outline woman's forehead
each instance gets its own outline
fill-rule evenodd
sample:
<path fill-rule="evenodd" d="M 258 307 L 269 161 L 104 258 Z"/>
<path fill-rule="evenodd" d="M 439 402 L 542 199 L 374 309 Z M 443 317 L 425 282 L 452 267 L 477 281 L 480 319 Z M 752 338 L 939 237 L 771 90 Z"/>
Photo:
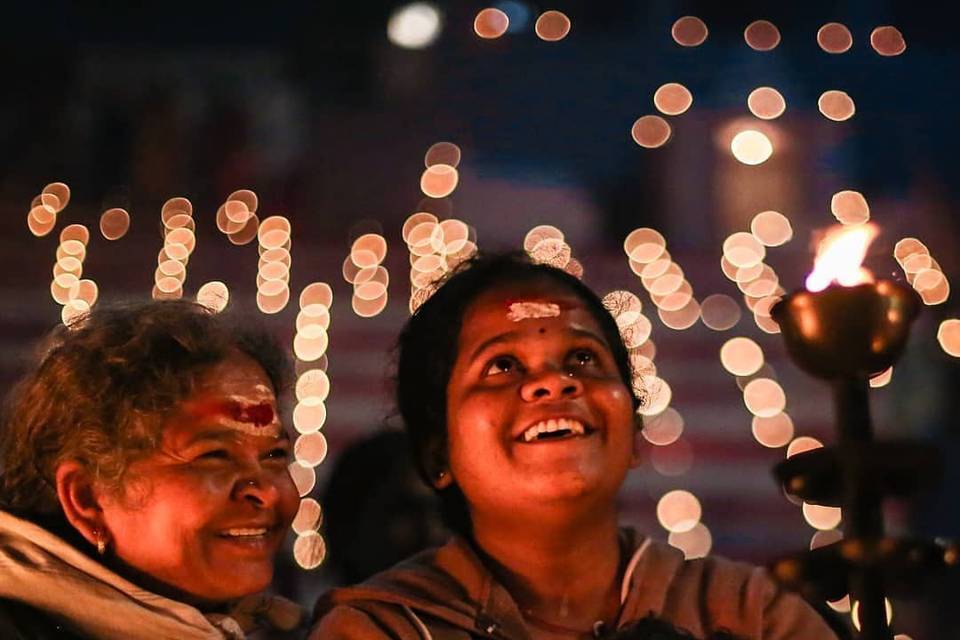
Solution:
<path fill-rule="evenodd" d="M 499 329 L 519 329 L 531 323 L 552 324 L 558 321 L 562 323 L 573 322 L 596 329 L 600 329 L 589 308 L 581 298 L 564 286 L 547 281 L 539 280 L 530 282 L 507 285 L 490 290 L 481 295 L 470 305 L 465 313 L 460 337 L 462 342 L 472 341 L 478 337 L 477 332 L 495 331 Z"/>

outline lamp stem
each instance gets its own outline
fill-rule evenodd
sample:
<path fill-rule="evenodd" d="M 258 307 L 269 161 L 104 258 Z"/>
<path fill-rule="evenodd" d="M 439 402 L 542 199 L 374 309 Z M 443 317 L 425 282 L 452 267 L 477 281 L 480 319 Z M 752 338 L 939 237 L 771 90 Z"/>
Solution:
<path fill-rule="evenodd" d="M 834 381 L 833 391 L 839 437 L 838 445 L 843 461 L 844 498 L 843 509 L 843 526 L 845 539 L 877 542 L 884 537 L 882 497 L 867 475 L 864 465 L 863 446 L 873 441 L 868 392 L 869 386 L 867 377 L 846 377 Z M 850 597 L 859 603 L 860 639 L 865 640 L 891 640 L 890 630 L 887 622 L 883 580 L 877 569 L 855 569 L 850 576 Z"/>

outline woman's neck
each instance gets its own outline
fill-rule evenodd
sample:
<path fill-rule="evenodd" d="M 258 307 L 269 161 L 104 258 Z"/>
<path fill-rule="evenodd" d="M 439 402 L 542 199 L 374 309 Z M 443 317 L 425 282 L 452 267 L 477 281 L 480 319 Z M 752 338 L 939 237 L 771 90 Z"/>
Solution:
<path fill-rule="evenodd" d="M 493 572 L 514 598 L 523 613 L 533 621 L 545 621 L 573 629 L 588 631 L 597 620 L 612 621 L 619 609 L 619 583 L 623 569 L 616 513 L 612 509 L 602 514 L 593 513 L 574 521 L 552 520 L 548 518 L 506 521 L 501 517 L 490 521 L 481 514 L 473 514 L 473 539 L 488 559 Z"/>

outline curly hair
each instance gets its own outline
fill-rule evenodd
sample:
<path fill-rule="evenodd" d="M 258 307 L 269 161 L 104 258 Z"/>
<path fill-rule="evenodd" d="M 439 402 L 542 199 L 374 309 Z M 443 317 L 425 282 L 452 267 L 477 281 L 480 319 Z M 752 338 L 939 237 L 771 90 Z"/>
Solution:
<path fill-rule="evenodd" d="M 53 525 L 62 524 L 63 516 L 55 489 L 55 472 L 61 460 L 76 460 L 107 488 L 119 492 L 130 463 L 151 453 L 159 445 L 162 423 L 193 390 L 198 379 L 206 370 L 237 351 L 252 357 L 265 371 L 279 396 L 288 383 L 290 367 L 285 353 L 270 335 L 261 329 L 240 327 L 230 317 L 215 314 L 202 305 L 181 300 L 98 306 L 69 326 L 56 328 L 45 341 L 45 353 L 37 364 L 23 377 L 9 397 L 0 424 L 0 508 L 35 522 Z"/>
<path fill-rule="evenodd" d="M 564 287 L 579 298 L 596 321 L 609 345 L 623 383 L 633 396 L 634 408 L 642 403 L 635 393 L 629 355 L 615 321 L 595 292 L 574 276 L 560 269 L 532 262 L 525 253 L 480 254 L 461 264 L 436 285 L 438 289 L 416 311 L 402 330 L 396 348 L 395 394 L 397 407 L 409 436 L 417 468 L 422 478 L 431 487 L 438 471 L 445 465 L 447 446 L 447 387 L 458 353 L 458 342 L 465 313 L 474 300 L 491 289 L 520 282 L 548 282 Z M 439 492 L 444 521 L 453 530 L 469 536 L 470 528 L 465 499 L 459 489 L 454 485 Z"/>

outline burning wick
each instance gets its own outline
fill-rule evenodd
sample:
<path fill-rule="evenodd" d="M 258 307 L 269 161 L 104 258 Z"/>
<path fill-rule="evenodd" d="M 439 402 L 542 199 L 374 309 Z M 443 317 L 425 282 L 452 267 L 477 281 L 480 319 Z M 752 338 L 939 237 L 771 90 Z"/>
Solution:
<path fill-rule="evenodd" d="M 876 224 L 868 223 L 854 226 L 834 227 L 819 243 L 813 271 L 806 279 L 805 286 L 808 291 L 815 292 L 822 291 L 834 282 L 846 287 L 850 287 L 874 281 L 872 273 L 861 265 L 866 255 L 867 249 L 872 241 L 880 233 Z"/>
<path fill-rule="evenodd" d="M 509 304 L 507 318 L 514 322 L 518 322 L 527 319 L 532 319 L 550 317 L 557 317 L 560 313 L 560 309 L 559 305 L 555 303 L 535 302 L 514 302 Z"/>

